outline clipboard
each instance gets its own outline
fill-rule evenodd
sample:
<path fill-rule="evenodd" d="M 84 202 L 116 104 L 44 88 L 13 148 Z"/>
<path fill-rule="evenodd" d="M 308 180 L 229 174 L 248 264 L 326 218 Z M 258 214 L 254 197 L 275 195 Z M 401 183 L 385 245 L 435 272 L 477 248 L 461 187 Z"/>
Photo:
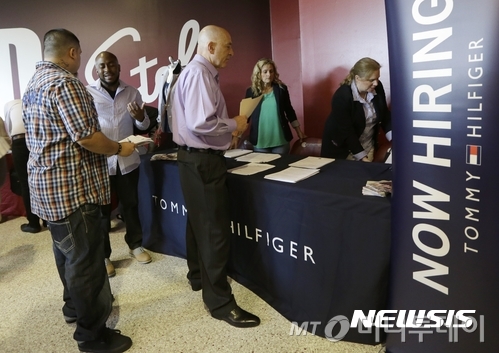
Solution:
<path fill-rule="evenodd" d="M 259 97 L 253 98 L 249 97 L 249 98 L 242 99 L 240 103 L 240 110 L 239 115 L 243 115 L 249 118 L 252 113 L 261 100 L 263 96 L 264 95 L 260 95 Z"/>

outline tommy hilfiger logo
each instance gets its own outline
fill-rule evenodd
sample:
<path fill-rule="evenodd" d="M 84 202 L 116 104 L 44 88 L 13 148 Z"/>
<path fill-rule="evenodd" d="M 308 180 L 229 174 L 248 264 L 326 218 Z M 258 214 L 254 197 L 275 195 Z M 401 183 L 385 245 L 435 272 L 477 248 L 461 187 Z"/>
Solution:
<path fill-rule="evenodd" d="M 467 151 L 466 156 L 466 163 L 468 164 L 477 165 L 481 165 L 481 155 L 482 147 L 477 145 L 467 145 L 466 148 Z"/>

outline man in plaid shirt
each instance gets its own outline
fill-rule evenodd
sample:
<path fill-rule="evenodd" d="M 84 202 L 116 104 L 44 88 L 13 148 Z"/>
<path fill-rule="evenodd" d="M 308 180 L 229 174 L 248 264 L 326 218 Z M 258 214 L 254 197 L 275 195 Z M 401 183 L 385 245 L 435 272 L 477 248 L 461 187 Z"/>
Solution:
<path fill-rule="evenodd" d="M 81 50 L 78 38 L 72 33 L 64 29 L 53 29 L 44 35 L 44 61 L 37 63 L 36 72 L 28 84 L 23 99 L 23 119 L 26 130 L 26 141 L 30 154 L 28 162 L 28 174 L 31 197 L 32 212 L 47 221 L 53 241 L 53 247 L 57 268 L 64 287 L 63 298 L 65 303 L 62 310 L 66 323 L 76 322 L 74 338 L 78 343 L 79 350 L 83 352 L 125 352 L 132 344 L 131 339 L 120 334 L 118 330 L 106 328 L 106 322 L 112 308 L 112 296 L 104 262 L 103 232 L 105 231 L 100 205 L 110 204 L 110 194 L 106 155 L 129 156 L 136 146 L 132 143 L 121 143 L 110 140 L 101 132 L 92 97 L 77 77 L 81 59 Z"/>

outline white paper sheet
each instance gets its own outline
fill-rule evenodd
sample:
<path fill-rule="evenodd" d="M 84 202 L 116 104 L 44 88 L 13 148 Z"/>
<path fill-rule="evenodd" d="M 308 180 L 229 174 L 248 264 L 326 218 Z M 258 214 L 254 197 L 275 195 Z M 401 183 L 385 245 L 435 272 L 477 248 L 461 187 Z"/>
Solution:
<path fill-rule="evenodd" d="M 253 152 L 254 153 L 247 154 L 243 156 L 236 158 L 237 161 L 245 162 L 258 163 L 266 163 L 272 161 L 281 157 L 280 154 L 267 153 L 263 153 Z"/>
<path fill-rule="evenodd" d="M 225 157 L 228 158 L 234 158 L 247 154 L 252 153 L 252 150 L 238 149 L 230 149 L 232 150 L 227 150 L 225 153 Z"/>
<path fill-rule="evenodd" d="M 285 182 L 291 183 L 295 183 L 310 177 L 316 174 L 321 170 L 317 169 L 311 169 L 292 167 L 288 168 L 276 173 L 266 175 L 264 178 L 267 179 Z"/>
<path fill-rule="evenodd" d="M 312 156 L 309 156 L 305 158 L 293 163 L 289 164 L 290 167 L 295 167 L 311 169 L 318 169 L 329 163 L 333 162 L 335 160 L 331 158 L 316 157 Z"/>
<path fill-rule="evenodd" d="M 154 142 L 151 138 L 142 136 L 140 135 L 131 135 L 126 138 L 125 138 L 118 142 L 131 142 L 138 146 L 146 145 L 150 143 L 154 143 Z"/>
<path fill-rule="evenodd" d="M 0 158 L 4 156 L 9 152 L 11 148 L 9 144 L 5 138 L 1 136 L 0 137 Z"/>
<path fill-rule="evenodd" d="M 275 167 L 275 166 L 269 164 L 261 163 L 249 163 L 244 165 L 230 169 L 230 170 L 227 171 L 234 174 L 243 175 L 250 175 L 258 173 Z"/>

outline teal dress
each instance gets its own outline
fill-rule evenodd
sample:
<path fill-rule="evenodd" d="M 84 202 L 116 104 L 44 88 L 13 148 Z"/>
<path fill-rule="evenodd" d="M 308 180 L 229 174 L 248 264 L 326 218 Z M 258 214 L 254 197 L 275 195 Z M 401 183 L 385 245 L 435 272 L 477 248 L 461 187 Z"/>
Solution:
<path fill-rule="evenodd" d="M 269 93 L 263 95 L 259 119 L 258 130 L 259 131 L 258 138 L 258 142 L 255 148 L 269 148 L 284 145 L 288 142 L 285 137 L 280 124 L 278 111 L 275 96 L 273 90 Z"/>

